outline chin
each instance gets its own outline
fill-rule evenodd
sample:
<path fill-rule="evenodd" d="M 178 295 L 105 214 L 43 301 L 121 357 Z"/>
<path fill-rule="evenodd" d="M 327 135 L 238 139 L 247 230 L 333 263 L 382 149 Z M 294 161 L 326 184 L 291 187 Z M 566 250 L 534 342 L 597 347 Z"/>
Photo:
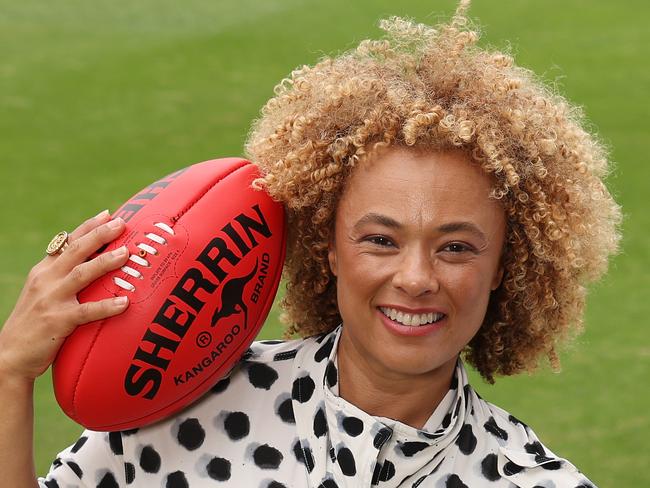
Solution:
<path fill-rule="evenodd" d="M 449 359 L 443 358 L 436 360 L 430 356 L 412 350 L 408 350 L 398 356 L 391 355 L 381 358 L 384 368 L 398 375 L 416 377 L 430 375 L 450 369 L 454 367 L 457 359 L 457 355 Z"/>

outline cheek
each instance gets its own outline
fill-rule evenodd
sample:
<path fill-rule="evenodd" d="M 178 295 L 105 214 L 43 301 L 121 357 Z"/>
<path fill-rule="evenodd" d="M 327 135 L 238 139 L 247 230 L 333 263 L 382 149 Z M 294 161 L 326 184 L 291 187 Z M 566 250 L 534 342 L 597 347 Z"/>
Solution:
<path fill-rule="evenodd" d="M 354 253 L 338 252 L 337 257 L 337 266 L 338 270 L 337 281 L 337 292 L 339 308 L 342 318 L 346 320 L 345 314 L 350 313 L 358 314 L 363 313 L 361 308 L 368 309 L 367 304 L 371 302 L 386 281 L 386 276 L 382 272 L 384 268 L 377 266 L 377 263 L 365 256 Z"/>
<path fill-rule="evenodd" d="M 482 267 L 470 265 L 466 267 L 450 269 L 442 273 L 442 277 L 443 285 L 447 291 L 452 301 L 456 311 L 459 315 L 479 317 L 481 322 L 485 314 L 489 300 L 493 278 L 492 273 Z"/>

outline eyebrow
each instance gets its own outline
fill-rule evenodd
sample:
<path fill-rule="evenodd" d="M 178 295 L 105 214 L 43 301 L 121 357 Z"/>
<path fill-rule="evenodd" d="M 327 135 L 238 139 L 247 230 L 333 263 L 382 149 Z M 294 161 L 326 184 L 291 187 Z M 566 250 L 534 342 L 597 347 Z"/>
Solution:
<path fill-rule="evenodd" d="M 368 224 L 378 224 L 386 227 L 398 229 L 404 227 L 399 222 L 392 218 L 388 216 L 380 214 L 374 213 L 367 213 L 357 221 L 354 226 L 354 229 L 357 229 L 362 226 Z"/>
<path fill-rule="evenodd" d="M 457 222 L 451 222 L 443 224 L 437 227 L 436 230 L 441 233 L 466 232 L 472 233 L 487 243 L 488 239 L 484 232 L 479 229 L 475 224 L 465 221 L 459 221 Z M 368 213 L 359 219 L 353 227 L 356 231 L 365 224 L 378 224 L 389 228 L 400 229 L 404 226 L 399 222 L 391 217 L 382 214 L 372 213 Z"/>

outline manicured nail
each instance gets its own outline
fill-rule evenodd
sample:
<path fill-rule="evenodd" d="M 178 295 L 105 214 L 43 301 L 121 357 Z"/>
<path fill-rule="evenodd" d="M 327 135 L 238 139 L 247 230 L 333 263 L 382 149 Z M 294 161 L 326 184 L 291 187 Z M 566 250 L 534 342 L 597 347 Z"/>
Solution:
<path fill-rule="evenodd" d="M 105 209 L 94 217 L 94 219 L 101 220 L 107 216 L 109 212 L 107 209 Z"/>
<path fill-rule="evenodd" d="M 113 299 L 113 303 L 117 306 L 122 306 L 128 303 L 128 298 L 124 296 L 118 296 L 120 297 L 116 297 Z"/>
<path fill-rule="evenodd" d="M 122 246 L 116 249 L 111 252 L 112 256 L 117 257 L 122 257 L 126 254 L 127 248 L 126 246 Z"/>
<path fill-rule="evenodd" d="M 120 217 L 117 218 L 112 220 L 108 223 L 109 228 L 114 229 L 118 228 L 119 227 L 123 224 L 123 219 Z"/>

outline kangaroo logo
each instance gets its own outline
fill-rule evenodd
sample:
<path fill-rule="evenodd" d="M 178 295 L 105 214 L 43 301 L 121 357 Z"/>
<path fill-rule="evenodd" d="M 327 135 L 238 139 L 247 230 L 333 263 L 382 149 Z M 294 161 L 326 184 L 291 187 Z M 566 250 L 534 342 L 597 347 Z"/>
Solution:
<path fill-rule="evenodd" d="M 245 287 L 255 275 L 258 269 L 258 260 L 256 259 L 255 265 L 252 271 L 245 276 L 231 279 L 223 285 L 221 293 L 221 309 L 217 308 L 212 318 L 211 325 L 213 328 L 220 319 L 240 312 L 244 312 L 244 329 L 247 329 L 247 307 L 244 301 L 243 296 Z"/>

